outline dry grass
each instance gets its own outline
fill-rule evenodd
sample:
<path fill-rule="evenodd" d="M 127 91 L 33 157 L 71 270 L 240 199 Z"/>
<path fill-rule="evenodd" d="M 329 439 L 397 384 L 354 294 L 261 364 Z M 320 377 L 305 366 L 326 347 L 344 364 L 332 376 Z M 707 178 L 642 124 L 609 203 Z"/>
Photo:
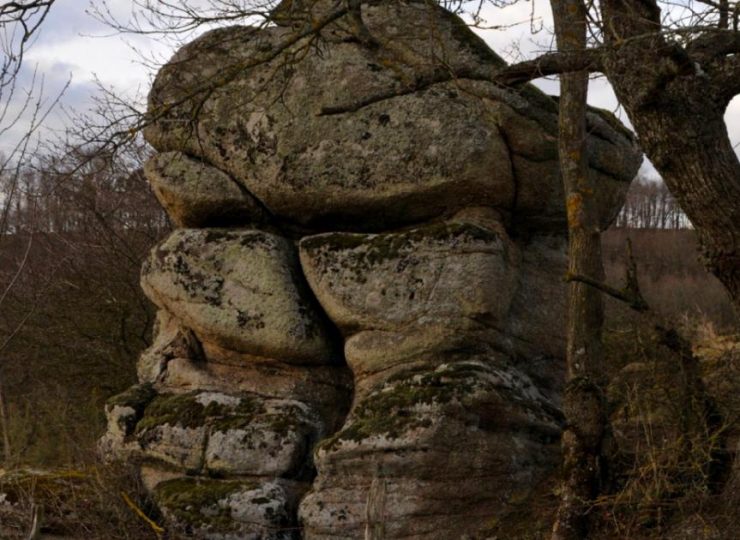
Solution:
<path fill-rule="evenodd" d="M 625 246 L 627 238 L 631 240 L 638 269 L 638 275 L 642 292 L 651 308 L 664 317 L 673 321 L 684 321 L 683 327 L 693 332 L 694 327 L 710 323 L 719 333 L 735 332 L 738 327 L 738 316 L 734 311 L 728 295 L 721 283 L 706 270 L 699 259 L 694 230 L 609 229 L 603 236 L 603 248 L 605 269 L 609 283 L 619 284 L 623 278 L 625 270 Z M 628 307 L 610 299 L 607 303 L 608 315 L 611 319 L 612 326 L 623 325 L 634 318 Z"/>
<path fill-rule="evenodd" d="M 594 509 L 603 520 L 605 531 L 619 538 L 678 538 L 679 530 L 689 517 L 701 517 L 707 524 L 707 530 L 714 534 L 718 531 L 708 525 L 718 519 L 712 508 L 717 495 L 725 491 L 731 457 L 728 453 L 728 434 L 735 423 L 732 410 L 717 400 L 717 388 L 707 380 L 705 363 L 698 358 L 683 359 L 662 344 L 651 328 L 636 326 L 626 331 L 610 334 L 606 342 L 608 359 L 615 371 L 609 390 L 612 426 L 618 450 L 613 463 L 615 486 L 611 494 L 600 499 Z"/>
<path fill-rule="evenodd" d="M 618 283 L 624 270 L 623 246 L 628 236 L 632 240 L 642 290 L 651 308 L 664 323 L 677 329 L 692 344 L 696 362 L 695 378 L 701 383 L 702 399 L 687 391 L 687 375 L 680 359 L 656 341 L 639 317 L 615 301 L 607 301 L 606 361 L 611 371 L 610 403 L 613 408 L 612 420 L 619 449 L 616 491 L 599 501 L 596 511 L 602 513 L 605 538 L 735 539 L 740 522 L 740 468 L 736 454 L 740 440 L 740 340 L 738 317 L 723 286 L 703 268 L 698 256 L 693 230 L 613 230 L 604 235 L 605 266 L 611 283 Z"/>
<path fill-rule="evenodd" d="M 698 258 L 693 231 L 611 230 L 604 235 L 604 259 L 609 282 L 618 286 L 624 277 L 626 237 L 632 238 L 641 288 L 652 310 L 668 326 L 676 328 L 693 346 L 697 359 L 693 377 L 678 355 L 663 345 L 643 318 L 611 298 L 606 303 L 605 354 L 611 382 L 609 398 L 616 450 L 610 461 L 612 489 L 591 508 L 594 526 L 590 539 L 602 540 L 734 540 L 740 527 L 740 465 L 734 454 L 740 446 L 740 339 L 737 316 L 722 285 L 705 270 Z M 549 481 L 549 490 L 536 492 L 497 532 L 498 538 L 549 539 L 549 524 L 557 505 L 557 471 Z M 701 399 L 691 390 L 693 381 L 703 390 Z"/>
<path fill-rule="evenodd" d="M 144 520 L 136 514 L 125 500 L 124 493 L 136 507 L 157 517 L 146 498 L 142 486 L 136 482 L 133 470 L 127 467 L 98 464 L 81 470 L 59 469 L 42 471 L 30 469 L 21 469 L 0 473 L 0 538 L 10 540 L 27 538 L 35 515 L 40 518 L 40 533 L 48 536 L 84 540 L 158 540 L 158 536 Z"/>

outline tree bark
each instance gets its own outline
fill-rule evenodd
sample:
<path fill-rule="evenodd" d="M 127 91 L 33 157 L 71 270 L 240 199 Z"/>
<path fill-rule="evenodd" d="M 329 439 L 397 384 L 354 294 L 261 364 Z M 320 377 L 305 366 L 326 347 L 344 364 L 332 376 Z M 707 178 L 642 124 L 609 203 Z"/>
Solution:
<path fill-rule="evenodd" d="M 560 493 L 561 500 L 552 533 L 552 540 L 573 540 L 586 538 L 588 531 L 586 513 L 591 501 L 598 494 L 602 470 L 601 448 L 606 428 L 606 417 L 601 378 L 603 358 L 601 336 L 603 321 L 603 301 L 599 290 L 580 282 L 570 282 L 569 287 L 567 334 L 567 381 L 563 406 L 567 424 L 562 437 L 563 477 Z M 561 95 L 559 105 L 559 157 L 567 208 L 569 239 L 569 274 L 585 275 L 599 281 L 604 279 L 601 252 L 599 214 L 594 196 L 596 188 L 589 179 L 586 149 L 586 102 L 589 76 L 587 70 L 560 75 Z M 582 0 L 552 0 L 552 5 L 559 52 L 586 50 L 586 10 Z"/>
<path fill-rule="evenodd" d="M 696 229 L 705 265 L 726 287 L 736 308 L 740 309 L 740 162 L 730 142 L 723 116 L 733 92 L 727 92 L 727 67 L 732 55 L 722 54 L 713 56 L 700 47 L 682 47 L 666 41 L 662 32 L 660 10 L 655 0 L 605 0 L 601 3 L 607 50 L 604 62 L 604 70 L 633 125 L 643 149 Z"/>
<path fill-rule="evenodd" d="M 736 308 L 740 309 L 740 217 L 740 165 L 728 137 L 722 111 L 717 111 L 715 104 L 705 103 L 696 114 L 687 107 L 670 112 L 661 107 L 656 110 L 631 114 L 634 125 L 644 149 L 696 229 L 705 266 L 725 285 Z M 683 94 L 687 100 L 693 96 Z M 631 109 L 625 107 L 629 115 Z"/>

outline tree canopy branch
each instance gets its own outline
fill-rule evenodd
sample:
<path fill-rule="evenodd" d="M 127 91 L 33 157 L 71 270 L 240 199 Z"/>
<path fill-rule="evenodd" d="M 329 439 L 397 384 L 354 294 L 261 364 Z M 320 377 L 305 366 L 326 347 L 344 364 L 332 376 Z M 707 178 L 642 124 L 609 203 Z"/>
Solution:
<path fill-rule="evenodd" d="M 538 78 L 564 73 L 580 71 L 599 72 L 603 69 L 602 59 L 603 55 L 602 49 L 597 48 L 576 52 L 554 52 L 545 54 L 535 59 L 521 62 L 503 67 L 484 66 L 460 69 L 439 69 L 418 75 L 413 83 L 400 87 L 392 88 L 379 93 L 361 98 L 353 102 L 326 106 L 321 109 L 320 116 L 354 112 L 372 104 L 396 97 L 411 94 L 434 85 L 460 79 L 489 82 L 506 87 L 516 87 Z"/>
<path fill-rule="evenodd" d="M 740 31 L 729 29 L 719 29 L 707 29 L 689 43 L 686 49 L 690 56 L 700 61 L 708 61 L 712 59 L 736 53 L 740 53 Z"/>
<path fill-rule="evenodd" d="M 713 81 L 715 86 L 722 92 L 726 102 L 728 102 L 740 92 L 740 56 L 734 55 L 723 58 L 716 63 L 718 67 L 713 74 Z"/>
<path fill-rule="evenodd" d="M 626 243 L 626 258 L 625 281 L 624 287 L 620 289 L 615 288 L 603 282 L 584 275 L 570 273 L 566 274 L 565 282 L 578 282 L 586 284 L 618 300 L 625 302 L 633 309 L 639 312 L 645 312 L 649 311 L 649 306 L 642 295 L 639 285 L 636 262 L 634 258 L 631 241 L 628 239 Z"/>

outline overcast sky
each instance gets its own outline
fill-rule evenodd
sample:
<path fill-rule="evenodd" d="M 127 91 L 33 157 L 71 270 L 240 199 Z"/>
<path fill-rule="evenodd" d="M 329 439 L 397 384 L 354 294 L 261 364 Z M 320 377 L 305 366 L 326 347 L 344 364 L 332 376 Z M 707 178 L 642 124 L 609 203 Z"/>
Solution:
<path fill-rule="evenodd" d="M 49 100 L 69 81 L 70 85 L 63 98 L 65 108 L 54 112 L 48 123 L 51 129 L 62 130 L 67 120 L 64 110 L 84 111 L 90 107 L 91 99 L 97 91 L 96 81 L 130 97 L 145 95 L 151 82 L 152 70 L 142 63 L 141 53 L 154 60 L 165 61 L 172 53 L 172 47 L 145 36 L 119 35 L 88 14 L 89 0 L 57 0 L 42 28 L 41 32 L 26 57 L 22 79 L 27 85 L 34 69 L 44 77 L 45 93 Z M 505 9 L 490 8 L 484 14 L 489 25 L 515 25 L 505 30 L 479 32 L 493 49 L 509 61 L 521 60 L 551 47 L 551 18 L 547 1 L 541 0 L 535 4 L 535 27 L 540 31 L 532 35 L 531 13 L 532 2 L 519 2 Z M 592 81 L 589 90 L 589 103 L 614 111 L 626 124 L 627 119 L 620 109 L 608 83 L 603 78 Z M 729 133 L 734 143 L 740 142 L 740 99 L 736 98 L 729 106 L 726 117 Z M 109 0 L 108 4 L 116 16 L 124 20 L 130 13 L 131 0 Z M 557 81 L 540 80 L 535 83 L 548 93 L 557 93 Z M 11 134 L 6 134 L 0 148 L 6 148 L 13 138 Z"/>

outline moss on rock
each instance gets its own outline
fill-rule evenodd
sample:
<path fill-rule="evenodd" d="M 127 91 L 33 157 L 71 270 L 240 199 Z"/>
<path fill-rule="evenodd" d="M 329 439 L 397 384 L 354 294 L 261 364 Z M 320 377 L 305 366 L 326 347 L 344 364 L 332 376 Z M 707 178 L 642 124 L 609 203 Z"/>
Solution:
<path fill-rule="evenodd" d="M 238 492 L 253 489 L 256 485 L 247 482 L 234 480 L 220 480 L 200 478 L 185 477 L 162 482 L 154 490 L 154 496 L 159 506 L 167 512 L 179 522 L 193 527 L 204 528 L 214 532 L 232 529 L 234 525 L 230 507 L 224 501 L 231 495 Z"/>
<path fill-rule="evenodd" d="M 166 424 L 188 428 L 201 427 L 206 421 L 206 407 L 202 404 L 195 400 L 195 392 L 184 394 L 162 394 L 155 397 L 145 409 L 144 416 L 137 426 L 137 432 L 141 432 L 147 429 Z"/>
<path fill-rule="evenodd" d="M 342 441 L 358 442 L 371 436 L 384 436 L 390 439 L 394 439 L 413 429 L 430 427 L 432 423 L 432 415 L 423 413 L 419 409 L 425 406 L 433 407 L 446 405 L 472 392 L 476 385 L 476 370 L 474 366 L 453 366 L 431 372 L 421 373 L 415 371 L 397 374 L 381 389 L 368 396 L 354 411 L 350 420 L 341 431 L 321 443 L 323 449 L 332 449 Z"/>
<path fill-rule="evenodd" d="M 123 392 L 108 399 L 106 403 L 106 408 L 111 409 L 116 406 L 123 407 L 131 407 L 137 414 L 141 414 L 145 408 L 156 396 L 156 392 L 151 383 L 145 383 L 132 386 Z"/>
<path fill-rule="evenodd" d="M 444 243 L 462 238 L 479 241 L 490 242 L 498 239 L 498 233 L 483 228 L 472 223 L 440 222 L 401 232 L 380 234 L 338 233 L 327 233 L 304 238 L 301 242 L 301 248 L 310 252 L 321 250 L 333 252 L 364 248 L 367 252 L 366 256 L 370 262 L 375 263 L 396 258 L 400 252 L 414 244 L 430 241 Z"/>
<path fill-rule="evenodd" d="M 217 405 L 213 402 L 208 406 L 212 408 L 208 412 L 208 416 L 212 418 L 211 425 L 215 431 L 226 431 L 244 428 L 253 422 L 255 416 L 264 413 L 265 409 L 263 404 L 256 399 L 250 396 L 243 396 L 237 406 L 227 410 L 210 406 Z"/>
<path fill-rule="evenodd" d="M 233 396 L 227 396 L 231 399 L 236 399 L 236 403 L 228 403 L 215 399 L 202 398 L 205 394 L 197 392 L 190 392 L 185 394 L 162 394 L 155 397 L 145 409 L 143 419 L 137 424 L 137 432 L 142 432 L 147 429 L 167 424 L 187 428 L 192 428 L 209 425 L 220 431 L 242 428 L 252 422 L 255 416 L 265 412 L 264 406 L 256 397 L 247 395 Z"/>

